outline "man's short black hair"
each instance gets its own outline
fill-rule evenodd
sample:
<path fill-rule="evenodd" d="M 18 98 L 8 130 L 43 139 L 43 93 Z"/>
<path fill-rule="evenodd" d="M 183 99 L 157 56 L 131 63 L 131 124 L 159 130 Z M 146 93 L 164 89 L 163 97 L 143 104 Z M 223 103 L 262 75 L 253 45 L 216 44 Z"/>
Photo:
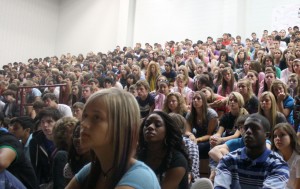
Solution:
<path fill-rule="evenodd" d="M 12 119 L 10 123 L 11 124 L 19 123 L 22 128 L 25 129 L 30 128 L 30 129 L 32 133 L 35 124 L 32 118 L 28 116 L 20 116 L 22 117 L 17 117 Z"/>
<path fill-rule="evenodd" d="M 251 114 L 247 119 L 248 121 L 248 119 L 252 119 L 259 120 L 263 127 L 266 133 L 270 133 L 270 124 L 269 120 L 265 117 L 258 113 L 253 113 L 255 114 Z"/>

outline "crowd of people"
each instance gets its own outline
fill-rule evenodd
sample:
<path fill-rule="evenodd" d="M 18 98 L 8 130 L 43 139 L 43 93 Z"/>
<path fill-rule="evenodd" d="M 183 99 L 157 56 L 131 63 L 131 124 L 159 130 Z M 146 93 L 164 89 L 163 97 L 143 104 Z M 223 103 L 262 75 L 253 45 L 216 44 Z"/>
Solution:
<path fill-rule="evenodd" d="M 260 40 L 253 31 L 250 38 L 234 37 L 227 32 L 220 38 L 207 37 L 206 41 L 186 39 L 180 42 L 168 41 L 164 44 L 144 44 L 136 43 L 134 47 L 116 47 L 113 51 L 72 55 L 68 52 L 66 55 L 29 59 L 27 63 L 17 62 L 5 64 L 0 72 L 0 188 L 30 188 L 53 189 L 100 188 L 187 189 L 202 181 L 199 169 L 202 159 L 209 159 L 210 174 L 208 183 L 217 189 L 238 188 L 279 188 L 300 189 L 300 84 L 300 33 L 298 25 L 284 30 L 269 32 L 265 29 Z"/>

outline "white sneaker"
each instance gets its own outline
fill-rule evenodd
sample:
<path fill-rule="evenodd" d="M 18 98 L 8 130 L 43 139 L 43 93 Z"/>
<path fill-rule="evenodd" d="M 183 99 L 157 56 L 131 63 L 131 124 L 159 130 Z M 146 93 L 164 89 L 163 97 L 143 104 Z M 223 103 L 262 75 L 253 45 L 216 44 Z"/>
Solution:
<path fill-rule="evenodd" d="M 192 184 L 191 189 L 213 189 L 213 185 L 210 179 L 206 178 L 202 178 L 198 179 Z"/>

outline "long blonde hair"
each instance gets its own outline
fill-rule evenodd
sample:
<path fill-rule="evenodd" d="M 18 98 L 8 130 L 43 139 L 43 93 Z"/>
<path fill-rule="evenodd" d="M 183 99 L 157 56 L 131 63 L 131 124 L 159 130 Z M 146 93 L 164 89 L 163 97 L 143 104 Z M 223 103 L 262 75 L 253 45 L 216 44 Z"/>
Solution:
<path fill-rule="evenodd" d="M 240 83 L 241 84 L 244 84 L 247 88 L 248 94 L 247 92 L 248 101 L 253 95 L 254 97 L 254 95 L 252 87 L 252 83 L 247 79 L 240 79 L 238 82 L 238 87 Z"/>
<path fill-rule="evenodd" d="M 238 92 L 231 92 L 228 97 L 227 105 L 229 105 L 229 102 L 230 96 L 234 96 L 237 100 L 237 102 L 239 106 L 240 110 L 239 112 L 239 116 L 241 115 L 245 115 L 249 114 L 247 110 L 244 108 L 243 108 L 245 103 L 244 102 L 243 96 Z"/>
<path fill-rule="evenodd" d="M 265 118 L 266 116 L 262 108 L 261 107 L 262 99 L 267 98 L 265 97 L 269 97 L 271 101 L 271 120 L 269 120 L 271 127 L 272 129 L 276 123 L 277 111 L 277 106 L 275 97 L 272 92 L 268 91 L 266 91 L 262 93 L 259 99 L 259 104 L 258 113 L 264 116 Z"/>
<path fill-rule="evenodd" d="M 112 174 L 112 181 L 109 188 L 114 188 L 119 181 L 125 173 L 129 163 L 130 159 L 135 155 L 135 151 L 137 147 L 139 130 L 140 118 L 140 111 L 139 106 L 136 100 L 132 94 L 120 89 L 114 88 L 100 90 L 94 93 L 89 97 L 84 107 L 83 112 L 85 112 L 88 105 L 97 101 L 101 101 L 105 106 L 101 108 L 106 108 L 108 119 L 108 136 L 111 140 L 113 148 L 114 156 L 113 163 L 114 161 L 115 168 Z M 95 188 L 98 179 L 101 172 L 101 165 L 99 160 L 95 155 L 92 157 L 91 170 L 86 184 L 88 188 Z"/>

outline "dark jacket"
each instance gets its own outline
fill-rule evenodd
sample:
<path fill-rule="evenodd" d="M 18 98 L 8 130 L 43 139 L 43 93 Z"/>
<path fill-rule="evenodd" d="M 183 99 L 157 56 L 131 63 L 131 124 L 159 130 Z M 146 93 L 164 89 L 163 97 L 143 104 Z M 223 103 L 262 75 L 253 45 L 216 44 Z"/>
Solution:
<path fill-rule="evenodd" d="M 47 140 L 46 137 L 42 131 L 37 131 L 33 133 L 32 138 L 29 145 L 30 154 L 31 162 L 36 174 L 39 184 L 49 183 L 52 179 L 51 162 L 51 156 L 47 150 L 46 145 L 45 145 Z"/>
<path fill-rule="evenodd" d="M 9 118 L 18 117 L 20 116 L 20 109 L 17 103 L 16 102 L 15 100 L 14 102 L 10 103 L 6 103 L 3 109 L 3 113 L 5 117 Z M 6 110 L 9 108 L 8 114 L 6 114 Z"/>

